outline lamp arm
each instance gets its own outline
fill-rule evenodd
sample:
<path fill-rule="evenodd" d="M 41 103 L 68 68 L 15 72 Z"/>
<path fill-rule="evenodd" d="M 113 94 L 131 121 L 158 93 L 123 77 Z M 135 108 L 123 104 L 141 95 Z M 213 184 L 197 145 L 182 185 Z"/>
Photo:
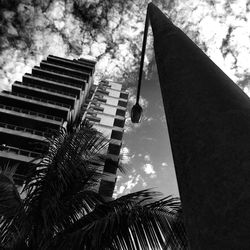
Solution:
<path fill-rule="evenodd" d="M 136 103 L 140 104 L 139 103 L 140 93 L 141 86 L 142 76 L 144 61 L 146 47 L 147 39 L 148 30 L 149 22 L 148 7 L 147 9 L 146 18 L 144 30 L 144 33 L 142 47 L 141 57 L 139 73 L 139 78 L 138 83 L 137 94 Z"/>

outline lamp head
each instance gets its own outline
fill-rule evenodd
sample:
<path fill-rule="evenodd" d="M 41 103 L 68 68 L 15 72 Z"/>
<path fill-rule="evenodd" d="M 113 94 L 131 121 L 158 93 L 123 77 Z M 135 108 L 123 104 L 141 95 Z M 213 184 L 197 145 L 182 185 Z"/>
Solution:
<path fill-rule="evenodd" d="M 132 107 L 131 112 L 131 119 L 132 123 L 139 123 L 141 121 L 142 113 L 143 109 L 142 108 L 139 104 L 140 103 L 137 103 Z"/>

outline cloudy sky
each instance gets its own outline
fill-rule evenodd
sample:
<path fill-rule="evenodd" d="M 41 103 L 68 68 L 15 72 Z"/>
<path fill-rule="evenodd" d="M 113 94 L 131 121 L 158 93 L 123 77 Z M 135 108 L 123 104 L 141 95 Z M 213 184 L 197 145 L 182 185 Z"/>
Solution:
<path fill-rule="evenodd" d="M 126 85 L 130 93 L 130 108 L 135 98 L 135 94 L 146 10 L 148 1 L 136 0 L 115 0 L 109 1 L 103 0 L 0 0 L 0 89 L 11 89 L 11 84 L 16 80 L 20 80 L 23 74 L 31 71 L 32 67 L 51 54 L 71 59 L 88 56 L 97 59 L 96 72 L 96 84 L 100 78 L 108 78 L 119 81 Z M 250 48 L 250 0 L 245 0 L 155 0 L 154 3 L 206 53 L 211 59 L 250 96 Z M 154 187 L 166 195 L 178 195 L 178 190 L 174 170 L 165 117 L 161 99 L 152 43 L 153 39 L 150 30 L 148 39 L 141 101 L 144 108 L 144 115 L 142 123 L 136 126 L 127 119 L 124 138 L 123 155 L 123 162 L 128 170 L 127 176 L 119 176 L 115 192 L 117 196 L 144 188 Z"/>

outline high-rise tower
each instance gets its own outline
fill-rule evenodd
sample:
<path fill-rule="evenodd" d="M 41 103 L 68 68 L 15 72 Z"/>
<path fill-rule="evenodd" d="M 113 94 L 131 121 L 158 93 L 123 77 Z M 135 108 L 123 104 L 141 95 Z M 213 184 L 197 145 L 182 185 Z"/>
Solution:
<path fill-rule="evenodd" d="M 116 169 L 118 164 L 123 132 L 128 95 L 123 89 L 121 84 L 110 81 L 103 81 L 96 85 L 93 84 L 93 75 L 95 67 L 95 61 L 83 59 L 73 60 L 66 59 L 50 55 L 47 59 L 42 61 L 39 66 L 34 67 L 31 74 L 26 73 L 21 82 L 17 81 L 13 84 L 11 92 L 3 91 L 0 95 L 0 160 L 3 164 L 9 162 L 13 164 L 18 163 L 18 174 L 24 174 L 27 170 L 27 163 L 38 157 L 44 150 L 41 143 L 49 134 L 49 129 L 58 129 L 62 126 L 66 127 L 70 123 L 74 122 L 78 119 L 86 119 L 93 124 L 96 129 L 104 133 L 105 136 L 111 140 L 108 147 L 107 153 L 109 157 L 105 164 L 104 169 L 105 175 L 101 182 L 99 191 L 104 195 L 111 197 L 114 189 L 116 178 Z"/>

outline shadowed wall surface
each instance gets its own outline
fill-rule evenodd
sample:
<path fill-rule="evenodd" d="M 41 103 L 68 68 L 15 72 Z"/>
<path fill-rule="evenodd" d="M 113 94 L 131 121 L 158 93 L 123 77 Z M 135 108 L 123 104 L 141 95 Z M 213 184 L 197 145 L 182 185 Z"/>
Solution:
<path fill-rule="evenodd" d="M 149 14 L 154 36 L 154 47 L 163 99 L 170 137 L 179 188 L 184 211 L 187 229 L 192 249 L 250 249 L 249 233 L 250 229 L 250 117 L 250 100 L 206 55 L 180 30 L 169 21 L 158 8 L 151 4 L 149 4 Z"/>

